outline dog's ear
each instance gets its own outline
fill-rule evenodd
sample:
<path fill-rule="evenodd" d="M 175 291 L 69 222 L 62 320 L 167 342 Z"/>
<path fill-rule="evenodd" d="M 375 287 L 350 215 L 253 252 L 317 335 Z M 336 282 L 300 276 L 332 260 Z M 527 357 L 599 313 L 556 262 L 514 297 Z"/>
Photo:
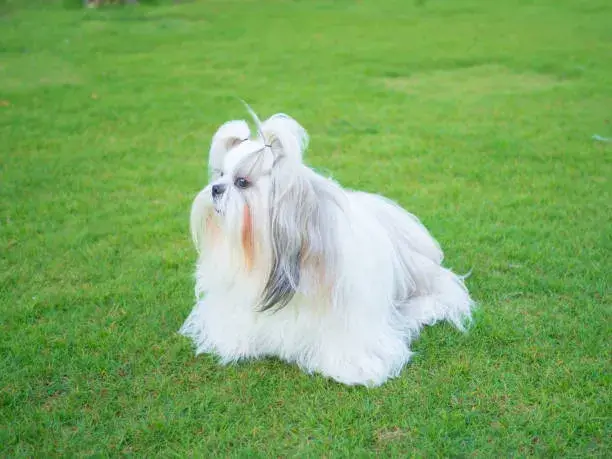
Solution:
<path fill-rule="evenodd" d="M 334 273 L 337 262 L 336 252 L 338 245 L 336 237 L 333 207 L 338 205 L 332 189 L 335 185 L 320 178 L 307 169 L 302 175 L 287 177 L 282 170 L 279 177 L 273 177 L 273 190 L 271 198 L 270 225 L 270 241 L 272 249 L 272 261 L 267 281 L 262 296 L 261 311 L 273 308 L 278 310 L 287 305 L 299 289 L 303 293 L 321 283 L 330 281 Z"/>
<path fill-rule="evenodd" d="M 293 161 L 302 162 L 302 156 L 308 145 L 309 139 L 307 132 L 296 120 L 285 114 L 279 113 L 271 117 L 261 124 L 261 133 L 263 134 L 265 143 L 270 146 L 274 154 L 275 158 L 285 157 Z"/>
<path fill-rule="evenodd" d="M 234 120 L 223 124 L 217 131 L 213 137 L 209 154 L 209 167 L 211 172 L 220 171 L 223 167 L 224 158 L 228 151 L 243 141 L 250 137 L 250 131 L 247 123 L 243 120 Z"/>

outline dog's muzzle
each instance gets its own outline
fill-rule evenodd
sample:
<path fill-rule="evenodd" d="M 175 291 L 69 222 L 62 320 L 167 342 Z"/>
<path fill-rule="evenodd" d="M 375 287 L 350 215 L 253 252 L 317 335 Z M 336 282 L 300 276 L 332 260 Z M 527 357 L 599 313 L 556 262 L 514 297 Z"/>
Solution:
<path fill-rule="evenodd" d="M 222 184 L 217 184 L 213 185 L 211 190 L 212 198 L 216 200 L 220 198 L 223 194 L 226 188 L 226 186 Z"/>

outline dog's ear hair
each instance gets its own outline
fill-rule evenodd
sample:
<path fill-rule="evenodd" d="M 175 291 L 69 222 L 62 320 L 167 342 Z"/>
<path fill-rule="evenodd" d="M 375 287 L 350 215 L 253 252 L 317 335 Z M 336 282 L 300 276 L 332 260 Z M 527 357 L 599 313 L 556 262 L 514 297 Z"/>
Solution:
<path fill-rule="evenodd" d="M 225 123 L 219 128 L 213 137 L 211 144 L 209 155 L 209 168 L 212 173 L 222 170 L 224 158 L 228 151 L 243 141 L 250 137 L 250 131 L 247 122 L 243 120 L 234 120 Z"/>
<path fill-rule="evenodd" d="M 309 139 L 307 132 L 296 120 L 285 114 L 279 113 L 271 117 L 260 125 L 260 130 L 264 137 L 264 143 L 271 148 L 275 158 L 285 157 L 293 161 L 302 162 L 302 157 L 308 145 Z"/>
<path fill-rule="evenodd" d="M 264 288 L 260 310 L 264 311 L 272 308 L 279 310 L 288 304 L 300 287 L 304 285 L 302 276 L 309 275 L 307 286 L 313 286 L 313 282 L 324 282 L 330 280 L 337 264 L 334 220 L 331 206 L 338 205 L 324 180 L 319 180 L 313 173 L 311 178 L 305 176 L 291 177 L 289 183 L 279 178 L 274 179 L 270 216 L 270 238 L 272 249 L 272 261 L 267 281 Z M 311 270 L 314 265 L 327 272 L 315 272 Z"/>

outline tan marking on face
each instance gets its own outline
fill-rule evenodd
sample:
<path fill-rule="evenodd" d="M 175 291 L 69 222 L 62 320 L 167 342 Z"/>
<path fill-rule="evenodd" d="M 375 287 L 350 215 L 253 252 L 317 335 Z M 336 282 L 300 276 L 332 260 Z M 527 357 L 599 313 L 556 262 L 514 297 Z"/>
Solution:
<path fill-rule="evenodd" d="M 249 207 L 245 203 L 243 210 L 242 244 L 244 252 L 245 260 L 245 264 L 248 272 L 250 271 L 253 265 L 254 253 L 254 239 L 252 219 L 251 213 Z"/>

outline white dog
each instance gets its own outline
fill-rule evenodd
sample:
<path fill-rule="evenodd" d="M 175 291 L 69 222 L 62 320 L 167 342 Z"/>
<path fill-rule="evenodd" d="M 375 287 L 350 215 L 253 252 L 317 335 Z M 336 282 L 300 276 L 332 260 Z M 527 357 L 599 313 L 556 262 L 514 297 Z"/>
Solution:
<path fill-rule="evenodd" d="M 246 121 L 231 121 L 221 126 L 213 138 L 209 156 L 210 182 L 196 197 L 192 207 L 191 230 L 199 255 L 196 274 L 196 305 L 179 332 L 194 340 L 197 354 L 207 352 L 217 354 L 223 363 L 265 356 L 275 356 L 298 365 L 308 373 L 317 372 L 345 384 L 375 386 L 398 374 L 411 357 L 409 345 L 423 326 L 447 319 L 462 331 L 471 319 L 472 302 L 461 277 L 441 266 L 443 255 L 440 247 L 417 218 L 386 198 L 362 192 L 349 191 L 303 164 L 302 157 L 309 141 L 305 130 L 288 115 L 278 114 L 261 123 L 251 111 L 258 128 L 257 136 L 252 137 Z"/>

